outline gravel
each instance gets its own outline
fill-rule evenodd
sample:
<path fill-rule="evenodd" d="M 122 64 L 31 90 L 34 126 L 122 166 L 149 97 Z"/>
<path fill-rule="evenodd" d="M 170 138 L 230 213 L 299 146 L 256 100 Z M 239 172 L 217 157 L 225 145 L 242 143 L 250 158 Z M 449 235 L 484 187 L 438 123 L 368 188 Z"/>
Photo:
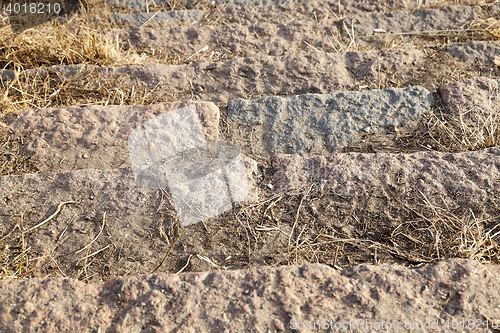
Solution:
<path fill-rule="evenodd" d="M 126 332 L 170 331 L 203 332 L 242 332 L 247 328 L 254 332 L 296 331 L 318 322 L 324 325 L 353 325 L 360 332 L 373 332 L 369 325 L 392 325 L 393 329 L 410 325 L 420 332 L 449 332 L 445 325 L 467 325 L 470 318 L 477 332 L 492 332 L 492 325 L 500 327 L 500 267 L 496 265 L 484 265 L 472 260 L 456 259 L 412 269 L 396 265 L 362 265 L 346 270 L 337 270 L 321 264 L 256 268 L 249 270 L 206 272 L 171 275 L 153 275 L 119 278 L 114 278 L 102 284 L 86 284 L 71 279 L 59 278 L 4 281 L 0 282 L 0 331 L 5 332 L 33 331 Z"/>
<path fill-rule="evenodd" d="M 352 91 L 328 94 L 314 94 L 300 95 L 287 98 L 272 96 L 252 101 L 237 99 L 230 100 L 228 106 L 228 116 L 231 128 L 239 129 L 242 125 L 252 127 L 254 131 L 253 138 L 253 144 L 257 154 L 272 156 L 279 153 L 298 154 L 312 154 L 319 155 L 326 154 L 340 150 L 361 137 L 360 132 L 380 132 L 381 136 L 390 128 L 404 127 L 410 129 L 416 126 L 425 112 L 430 110 L 433 99 L 432 93 L 422 87 L 415 86 L 401 89 L 395 88 L 362 92 Z M 235 130 L 238 140 L 247 140 L 246 134 L 239 138 Z"/>

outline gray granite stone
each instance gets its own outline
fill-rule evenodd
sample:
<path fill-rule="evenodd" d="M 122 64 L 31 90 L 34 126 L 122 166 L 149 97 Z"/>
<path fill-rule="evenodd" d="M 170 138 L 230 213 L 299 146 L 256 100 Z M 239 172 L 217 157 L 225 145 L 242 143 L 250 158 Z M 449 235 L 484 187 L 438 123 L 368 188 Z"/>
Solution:
<path fill-rule="evenodd" d="M 352 34 L 351 27 L 353 24 L 355 36 L 373 36 L 378 28 L 383 33 L 398 33 L 415 32 L 438 31 L 447 30 L 451 28 L 459 28 L 469 21 L 478 19 L 478 8 L 467 6 L 449 6 L 444 8 L 420 10 L 410 13 L 406 11 L 397 11 L 377 13 L 361 13 L 347 17 L 343 22 L 343 31 L 345 35 Z"/>
<path fill-rule="evenodd" d="M 453 44 L 447 47 L 447 51 L 453 56 L 465 62 L 469 62 L 478 61 L 489 65 L 493 65 L 495 57 L 500 56 L 500 41 L 472 41 L 474 42 L 461 43 Z"/>
<path fill-rule="evenodd" d="M 228 106 L 228 115 L 234 129 L 243 126 L 253 127 L 253 144 L 258 154 L 296 153 L 301 154 L 323 154 L 341 149 L 360 137 L 361 132 L 373 132 L 383 135 L 387 128 L 403 126 L 415 126 L 432 104 L 433 96 L 431 92 L 421 87 L 415 86 L 402 89 L 371 90 L 364 92 L 351 91 L 328 94 L 314 94 L 300 95 L 284 98 L 273 96 L 251 101 L 240 99 L 230 100 Z M 240 139 L 247 139 L 244 133 Z M 234 131 L 237 138 L 239 131 Z"/>
<path fill-rule="evenodd" d="M 203 16 L 203 11 L 199 10 L 179 10 L 177 11 L 155 12 L 131 14 L 123 14 L 119 13 L 111 15 L 111 20 L 122 26 L 134 28 L 146 27 L 153 28 L 163 27 L 183 23 L 191 23 L 191 24 L 199 22 Z"/>

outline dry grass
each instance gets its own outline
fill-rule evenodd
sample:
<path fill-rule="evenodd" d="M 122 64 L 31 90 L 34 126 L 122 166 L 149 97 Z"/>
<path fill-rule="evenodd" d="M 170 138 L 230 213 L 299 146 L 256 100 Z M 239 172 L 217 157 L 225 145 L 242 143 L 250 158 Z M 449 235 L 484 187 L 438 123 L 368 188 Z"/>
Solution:
<path fill-rule="evenodd" d="M 500 140 L 500 112 L 491 112 L 489 117 L 485 117 L 481 120 L 475 122 L 464 120 L 463 117 L 458 118 L 445 114 L 431 114 L 428 118 L 428 126 L 430 129 L 427 134 L 433 141 L 433 149 L 440 151 L 453 153 L 467 151 L 471 151 L 493 147 L 498 147 Z"/>
<path fill-rule="evenodd" d="M 386 216 L 374 216 L 361 208 L 364 202 L 356 201 L 357 197 L 346 199 L 332 193 L 325 193 L 317 188 L 319 184 L 314 183 L 294 192 L 286 192 L 241 209 L 237 214 L 238 221 L 249 230 L 248 243 L 250 248 L 258 248 L 257 244 L 262 244 L 270 232 L 284 235 L 282 244 L 291 239 L 289 246 L 280 250 L 281 255 L 271 265 L 276 266 L 284 264 L 327 263 L 337 268 L 345 268 L 372 261 L 376 264 L 383 255 L 386 263 L 388 257 L 397 258 L 416 265 L 452 258 L 474 259 L 484 263 L 500 263 L 500 215 L 487 218 L 477 218 L 471 209 L 452 211 L 451 207 L 434 205 L 422 193 L 418 193 L 418 197 L 405 199 L 395 196 L 388 201 L 388 211 L 397 212 L 400 222 L 391 223 L 388 227 Z M 335 217 L 324 217 L 331 222 L 318 224 L 318 214 L 315 207 L 330 205 L 332 201 L 345 204 L 335 205 L 337 211 Z M 370 230 L 374 224 L 379 226 L 376 231 Z M 352 227 L 346 228 L 346 223 Z"/>
<path fill-rule="evenodd" d="M 45 24 L 35 29 L 29 29 L 19 34 L 12 33 L 9 26 L 1 27 L 0 32 L 0 68 L 22 71 L 32 68 L 74 64 L 91 64 L 100 66 L 111 65 L 121 65 L 137 63 L 141 61 L 140 56 L 131 52 L 124 52 L 116 40 L 112 40 L 99 32 L 111 28 L 109 21 L 103 20 L 96 22 L 90 21 L 90 13 L 82 9 L 83 14 L 73 16 L 68 22 L 54 21 L 52 25 Z"/>

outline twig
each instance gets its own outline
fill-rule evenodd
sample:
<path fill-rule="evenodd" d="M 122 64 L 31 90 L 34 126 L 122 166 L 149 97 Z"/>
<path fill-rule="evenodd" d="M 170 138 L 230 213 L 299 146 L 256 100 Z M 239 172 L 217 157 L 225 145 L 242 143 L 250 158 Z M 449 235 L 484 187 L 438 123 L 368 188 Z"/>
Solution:
<path fill-rule="evenodd" d="M 247 228 L 246 227 L 241 221 L 236 214 L 236 217 L 238 221 L 243 227 L 246 233 L 248 244 L 248 258 L 250 264 L 251 258 L 251 246 L 250 239 Z"/>
<path fill-rule="evenodd" d="M 151 273 L 152 274 L 156 272 L 163 264 L 169 255 L 174 246 L 179 238 L 181 234 L 180 233 L 180 221 L 181 220 L 177 219 L 177 235 L 175 239 L 169 247 L 169 248 L 166 254 L 163 259 L 160 263 Z"/>
<path fill-rule="evenodd" d="M 20 221 L 21 227 L 20 226 L 21 231 L 22 245 L 21 258 L 19 268 L 19 278 L 21 275 L 23 259 L 25 254 L 24 231 L 23 230 L 23 213 L 21 213 Z"/>
<path fill-rule="evenodd" d="M 139 28 L 141 28 L 148 24 L 159 12 L 160 11 L 158 11 L 154 13 L 146 22 L 142 24 Z"/>
<path fill-rule="evenodd" d="M 215 267 L 220 269 L 221 268 L 225 270 L 227 269 L 227 267 L 218 265 L 211 260 L 207 257 L 199 255 L 200 254 L 196 254 L 198 258 L 205 261 Z"/>
<path fill-rule="evenodd" d="M 75 260 L 77 261 L 89 258 L 105 250 L 110 247 L 109 243 L 107 246 L 97 251 L 92 253 L 93 254 L 88 255 L 85 257 L 79 258 L 81 259 Z"/>
<path fill-rule="evenodd" d="M 176 273 L 174 274 L 178 274 L 182 272 L 189 264 L 190 260 L 192 256 L 192 253 L 188 258 L 186 265 L 183 267 Z"/>
<path fill-rule="evenodd" d="M 299 204 L 295 218 L 295 220 L 291 231 L 289 237 L 288 243 L 288 247 L 290 247 L 291 241 L 291 237 L 293 236 L 294 230 L 297 224 L 301 206 L 304 200 L 307 196 L 312 188 L 312 187 L 314 184 L 315 183 L 311 184 L 308 190 L 304 196 L 302 198 Z"/>
<path fill-rule="evenodd" d="M 37 225 L 25 231 L 25 233 L 29 232 L 43 225 L 48 222 L 52 219 L 58 215 L 62 208 L 64 204 L 78 204 L 77 202 L 73 201 L 66 201 L 68 202 L 63 202 L 59 204 L 58 208 L 56 210 L 50 217 L 45 220 L 41 222 Z"/>
<path fill-rule="evenodd" d="M 204 47 L 199 50 L 187 58 L 188 59 L 190 59 L 196 55 L 201 52 L 209 50 L 208 49 L 208 45 Z"/>

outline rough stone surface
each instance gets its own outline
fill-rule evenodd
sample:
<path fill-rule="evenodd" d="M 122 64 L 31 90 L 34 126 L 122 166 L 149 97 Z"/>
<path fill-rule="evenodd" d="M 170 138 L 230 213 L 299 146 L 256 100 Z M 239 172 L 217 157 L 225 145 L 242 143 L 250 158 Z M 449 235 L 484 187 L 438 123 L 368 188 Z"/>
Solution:
<path fill-rule="evenodd" d="M 446 321 L 472 318 L 477 332 L 493 332 L 492 326 L 500 328 L 500 268 L 495 265 L 484 265 L 472 260 L 454 259 L 415 269 L 394 265 L 361 265 L 352 269 L 339 271 L 321 264 L 298 266 L 264 267 L 248 270 L 190 273 L 175 275 L 152 275 L 112 279 L 104 284 L 86 284 L 70 279 L 60 278 L 4 281 L 0 282 L 0 331 L 7 332 L 31 331 L 38 327 L 43 331 L 116 332 L 178 331 L 201 332 L 242 332 L 249 328 L 253 332 L 295 331 L 300 327 L 304 329 L 318 321 L 322 324 L 355 325 L 358 332 L 373 332 L 368 322 L 372 325 L 391 322 L 392 327 L 413 325 L 418 332 L 446 332 Z"/>
<path fill-rule="evenodd" d="M 500 14 L 500 3 L 498 2 L 488 7 L 488 9 L 492 14 L 496 15 Z"/>
<path fill-rule="evenodd" d="M 150 28 L 158 28 L 181 23 L 188 23 L 193 24 L 199 22 L 203 16 L 203 11 L 199 10 L 176 10 L 178 11 L 157 12 L 147 13 L 125 14 L 117 13 L 111 15 L 111 21 L 116 23 L 121 26 L 133 28 L 147 27 Z"/>
<path fill-rule="evenodd" d="M 113 7 L 128 10 L 135 13 L 146 12 L 154 8 L 153 4 L 146 1 L 140 0 L 107 0 L 107 3 Z M 229 1 L 219 0 L 214 1 L 219 4 L 228 4 L 229 6 L 236 5 L 284 5 L 296 3 L 307 0 L 233 0 Z M 162 6 L 169 8 L 169 0 L 158 0 L 153 2 L 156 4 L 157 8 L 162 8 Z M 192 1 L 188 0 L 180 0 L 181 4 L 187 7 L 191 7 Z"/>
<path fill-rule="evenodd" d="M 9 81 L 15 79 L 15 71 L 13 70 L 4 69 L 0 70 L 0 82 L 5 81 Z"/>
<path fill-rule="evenodd" d="M 461 43 L 453 44 L 446 47 L 447 51 L 453 56 L 465 62 L 472 62 L 476 61 L 490 65 L 494 65 L 494 59 L 500 56 L 500 42 L 496 41 L 472 41 L 474 42 Z"/>
<path fill-rule="evenodd" d="M 189 105 L 194 104 L 198 112 L 205 136 L 208 141 L 216 141 L 218 137 L 219 110 L 214 104 L 207 102 L 186 101 L 142 106 L 103 106 L 75 107 L 56 109 L 24 110 L 16 116 L 7 116 L 5 120 L 8 126 L 18 133 L 26 132 L 30 134 L 31 141 L 25 145 L 24 151 L 36 165 L 42 171 L 50 170 L 79 169 L 101 169 L 124 167 L 130 167 L 127 139 L 131 132 L 139 125 L 163 113 Z"/>
<path fill-rule="evenodd" d="M 333 191 L 342 195 L 366 194 L 370 189 L 378 188 L 404 196 L 413 191 L 419 190 L 427 196 L 433 202 L 441 202 L 439 197 L 451 200 L 449 206 L 462 205 L 468 205 L 476 208 L 482 207 L 494 197 L 500 195 L 500 148 L 488 148 L 483 150 L 460 153 L 420 152 L 409 154 L 399 154 L 381 153 L 373 154 L 351 153 L 343 153 L 311 158 L 304 158 L 297 155 L 279 155 L 272 158 L 274 172 L 274 181 L 277 187 L 276 191 L 295 189 L 305 185 L 309 181 L 314 181 Z M 494 205 L 499 206 L 497 201 Z"/>
<path fill-rule="evenodd" d="M 267 55 L 274 56 L 293 55 L 305 50 L 309 52 L 317 52 L 314 48 L 333 52 L 332 43 L 336 43 L 338 36 L 338 30 L 332 19 L 318 21 L 297 21 L 279 24 L 265 23 L 259 23 L 255 25 L 242 25 L 237 23 L 221 26 L 209 26 L 205 25 L 191 27 L 187 26 L 162 29 L 137 29 L 112 32 L 125 42 L 129 42 L 137 48 L 149 50 L 154 49 L 173 52 L 178 52 L 185 55 L 191 55 L 203 48 L 208 47 L 204 54 L 210 54 L 210 51 L 221 48 L 229 50 L 235 56 L 251 58 L 259 58 Z"/>
<path fill-rule="evenodd" d="M 353 25 L 355 36 L 369 36 L 374 35 L 374 29 L 381 29 L 388 33 L 418 32 L 446 30 L 452 28 L 458 28 L 464 26 L 466 22 L 478 19 L 478 7 L 462 6 L 450 6 L 442 8 L 421 10 L 410 13 L 406 11 L 397 11 L 378 13 L 362 13 L 351 16 L 344 19 L 344 34 L 351 33 L 351 25 Z"/>
<path fill-rule="evenodd" d="M 76 64 L 78 65 L 59 65 L 51 66 L 44 68 L 30 69 L 24 72 L 23 71 L 23 75 L 30 76 L 36 76 L 42 79 L 46 78 L 49 72 L 56 72 L 58 73 L 67 79 L 71 79 L 78 75 L 82 75 L 94 70 L 98 67 L 94 65 Z M 15 72 L 12 70 L 7 70 L 3 69 L 5 70 L 0 70 L 0 81 L 7 81 L 15 79 Z"/>
<path fill-rule="evenodd" d="M 286 96 L 307 93 L 317 93 L 321 94 L 355 89 L 363 85 L 368 89 L 377 89 L 379 82 L 384 82 L 389 78 L 404 84 L 413 80 L 415 75 L 413 68 L 425 65 L 427 49 L 387 49 L 379 51 L 328 53 L 315 52 L 276 57 L 269 56 L 258 58 L 235 58 L 220 62 L 203 62 L 191 64 L 172 66 L 156 64 L 141 64 L 122 67 L 105 67 L 99 68 L 102 78 L 120 78 L 121 82 L 126 77 L 139 80 L 145 86 L 159 94 L 164 91 L 179 98 L 204 100 L 213 102 L 220 107 L 226 106 L 229 99 L 238 98 L 249 99 L 275 95 L 282 95 Z M 467 50 L 468 54 L 473 53 L 485 57 L 480 51 L 494 48 L 500 50 L 500 42 L 475 42 L 471 44 L 460 44 L 449 52 L 458 57 Z M 434 90 L 432 85 L 426 89 Z M 493 56 L 488 55 L 492 60 Z"/>
<path fill-rule="evenodd" d="M 416 126 L 425 112 L 429 111 L 433 100 L 432 93 L 421 87 L 415 86 L 402 89 L 371 90 L 364 92 L 354 92 L 350 91 L 324 95 L 314 94 L 301 95 L 285 98 L 274 96 L 252 101 L 237 99 L 230 100 L 228 106 L 228 118 L 238 140 L 248 140 L 248 133 L 238 136 L 243 125 L 252 128 L 254 153 L 258 155 L 271 156 L 280 153 L 322 155 L 337 151 L 359 138 L 361 132 L 372 132 L 382 136 L 389 130 L 399 127 L 405 127 L 409 129 Z"/>
<path fill-rule="evenodd" d="M 112 8 L 126 10 L 132 13 L 137 13 L 148 12 L 149 10 L 154 8 L 152 1 L 151 3 L 141 0 L 106 0 L 107 4 L 111 6 Z M 154 2 L 159 8 L 162 8 L 162 5 L 167 8 L 169 8 L 167 0 L 159 0 Z"/>
<path fill-rule="evenodd" d="M 104 67 L 99 69 L 102 77 L 118 77 L 122 79 L 126 75 L 139 79 L 146 87 L 162 89 L 178 96 L 188 96 L 213 102 L 219 106 L 225 106 L 230 98 L 247 98 L 274 95 L 291 95 L 305 93 L 327 93 L 354 89 L 361 79 L 375 83 L 397 72 L 402 80 L 408 80 L 412 74 L 404 74 L 408 64 L 422 61 L 425 55 L 421 50 L 408 50 L 390 49 L 381 51 L 353 52 L 329 54 L 315 52 L 308 55 L 303 54 L 279 57 L 263 57 L 258 59 L 246 58 L 234 58 L 227 61 L 214 63 L 205 62 L 186 65 L 171 66 L 155 64 L 142 64 L 123 67 Z"/>
<path fill-rule="evenodd" d="M 442 85 L 439 90 L 449 112 L 455 116 L 464 115 L 463 119 L 470 119 L 477 124 L 477 122 L 490 124 L 500 116 L 500 109 L 498 105 L 500 102 L 500 95 L 498 81 L 496 80 L 483 77 L 474 77 L 476 78 L 467 79 Z"/>

